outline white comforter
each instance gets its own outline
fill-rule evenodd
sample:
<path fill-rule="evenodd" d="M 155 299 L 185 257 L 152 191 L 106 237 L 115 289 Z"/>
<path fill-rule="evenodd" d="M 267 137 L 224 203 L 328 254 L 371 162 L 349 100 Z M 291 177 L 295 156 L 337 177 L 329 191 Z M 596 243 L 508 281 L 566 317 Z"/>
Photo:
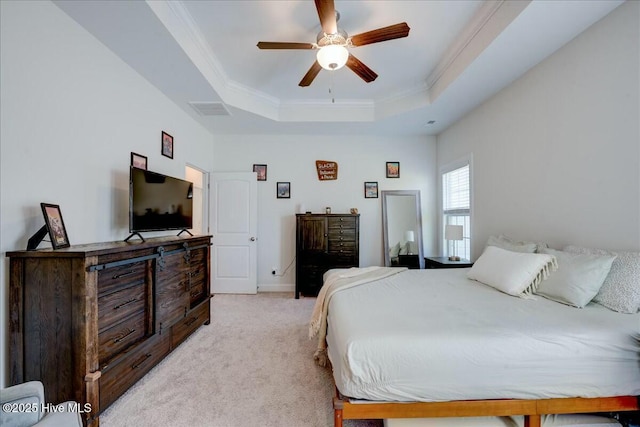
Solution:
<path fill-rule="evenodd" d="M 640 395 L 640 314 L 620 314 L 593 303 L 581 310 L 539 297 L 531 300 L 510 296 L 465 277 L 469 269 L 447 269 L 443 270 L 410 270 L 367 284 L 336 292 L 328 305 L 328 355 L 333 367 L 336 385 L 342 394 L 359 399 L 390 401 L 437 401 L 506 398 L 597 397 L 623 395 Z"/>

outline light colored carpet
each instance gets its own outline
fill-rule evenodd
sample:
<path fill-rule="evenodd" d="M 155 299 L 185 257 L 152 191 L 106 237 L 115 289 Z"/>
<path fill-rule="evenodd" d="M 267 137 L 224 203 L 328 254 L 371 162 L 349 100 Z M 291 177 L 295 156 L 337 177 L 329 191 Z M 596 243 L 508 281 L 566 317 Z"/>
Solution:
<path fill-rule="evenodd" d="M 308 339 L 308 322 L 315 302 L 314 298 L 294 299 L 291 294 L 275 294 L 265 293 L 256 295 L 216 295 L 212 300 L 212 320 L 210 325 L 203 326 L 104 412 L 100 417 L 101 427 L 146 426 L 277 427 L 329 427 L 333 425 L 333 412 L 331 404 L 334 388 L 330 370 L 316 366 L 312 358 L 316 342 Z M 345 420 L 345 427 L 382 427 L 380 420 L 365 421 Z"/>

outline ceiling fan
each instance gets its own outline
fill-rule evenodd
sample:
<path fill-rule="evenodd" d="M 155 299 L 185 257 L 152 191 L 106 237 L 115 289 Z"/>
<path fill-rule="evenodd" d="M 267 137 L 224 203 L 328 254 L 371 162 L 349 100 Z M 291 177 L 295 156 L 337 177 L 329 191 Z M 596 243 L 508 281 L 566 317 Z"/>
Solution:
<path fill-rule="evenodd" d="M 258 42 L 257 47 L 261 49 L 318 49 L 317 59 L 299 83 L 299 86 L 305 87 L 311 84 L 322 68 L 329 70 L 337 70 L 345 65 L 353 71 L 367 83 L 374 81 L 378 75 L 366 65 L 351 54 L 347 48 L 371 44 L 408 36 L 410 29 L 406 22 L 401 23 L 373 30 L 349 37 L 347 33 L 338 27 L 339 14 L 335 9 L 334 0 L 314 0 L 322 28 L 317 37 L 317 43 L 285 42 Z"/>

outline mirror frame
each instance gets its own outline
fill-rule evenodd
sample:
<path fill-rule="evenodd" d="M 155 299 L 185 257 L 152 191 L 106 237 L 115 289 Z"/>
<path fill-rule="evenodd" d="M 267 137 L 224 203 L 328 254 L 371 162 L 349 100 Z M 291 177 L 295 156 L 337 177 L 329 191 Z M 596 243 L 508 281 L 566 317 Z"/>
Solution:
<path fill-rule="evenodd" d="M 383 237 L 383 245 L 385 266 L 391 266 L 391 262 L 389 252 L 388 219 L 387 196 L 415 196 L 415 210 L 417 221 L 416 227 L 417 227 L 416 233 L 417 235 L 416 242 L 418 250 L 419 269 L 424 269 L 424 263 L 423 244 L 422 239 L 423 235 L 421 207 L 420 190 L 388 190 L 386 191 L 381 191 L 382 205 Z"/>

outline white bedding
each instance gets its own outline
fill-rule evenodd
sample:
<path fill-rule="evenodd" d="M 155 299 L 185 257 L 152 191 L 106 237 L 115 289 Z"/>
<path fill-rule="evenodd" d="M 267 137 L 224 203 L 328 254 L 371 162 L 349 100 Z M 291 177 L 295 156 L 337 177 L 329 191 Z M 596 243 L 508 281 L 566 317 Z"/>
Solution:
<path fill-rule="evenodd" d="M 336 293 L 329 303 L 327 341 L 329 358 L 332 364 L 336 385 L 342 394 L 353 398 L 382 401 L 439 401 L 507 398 L 530 399 L 565 397 L 597 397 L 623 395 L 640 395 L 640 314 L 620 314 L 592 302 L 581 310 L 539 297 L 532 300 L 510 296 L 466 277 L 468 269 L 443 269 L 439 270 L 410 270 L 370 283 L 353 287 Z"/>

